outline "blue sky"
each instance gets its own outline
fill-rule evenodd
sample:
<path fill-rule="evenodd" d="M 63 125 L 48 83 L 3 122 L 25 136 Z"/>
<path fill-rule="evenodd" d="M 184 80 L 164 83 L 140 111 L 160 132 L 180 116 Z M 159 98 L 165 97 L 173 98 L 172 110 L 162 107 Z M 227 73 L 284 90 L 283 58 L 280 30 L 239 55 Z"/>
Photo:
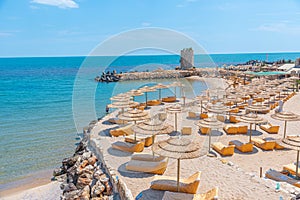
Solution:
<path fill-rule="evenodd" d="M 181 0 L 113 0 L 109 1 L 97 0 L 0 0 L 0 57 L 23 56 L 53 56 L 76 55 L 87 55 L 100 43 L 111 36 L 128 30 L 145 27 L 158 27 L 176 30 L 185 34 L 194 39 L 209 53 L 270 52 L 293 52 L 300 51 L 300 1 L 296 0 Z"/>

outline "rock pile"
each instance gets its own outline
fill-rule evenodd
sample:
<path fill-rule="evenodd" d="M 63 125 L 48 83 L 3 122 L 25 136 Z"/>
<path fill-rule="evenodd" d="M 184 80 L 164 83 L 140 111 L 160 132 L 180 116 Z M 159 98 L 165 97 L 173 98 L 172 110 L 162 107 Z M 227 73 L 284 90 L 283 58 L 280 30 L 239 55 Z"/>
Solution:
<path fill-rule="evenodd" d="M 113 189 L 108 176 L 104 173 L 99 164 L 96 157 L 92 152 L 88 150 L 87 145 L 87 138 L 85 137 L 79 144 L 76 149 L 75 153 L 72 157 L 66 158 L 62 161 L 62 166 L 58 169 L 54 169 L 53 175 L 56 179 L 62 181 L 61 188 L 63 191 L 62 200 L 72 200 L 76 199 L 85 200 L 108 200 L 113 194 Z"/>

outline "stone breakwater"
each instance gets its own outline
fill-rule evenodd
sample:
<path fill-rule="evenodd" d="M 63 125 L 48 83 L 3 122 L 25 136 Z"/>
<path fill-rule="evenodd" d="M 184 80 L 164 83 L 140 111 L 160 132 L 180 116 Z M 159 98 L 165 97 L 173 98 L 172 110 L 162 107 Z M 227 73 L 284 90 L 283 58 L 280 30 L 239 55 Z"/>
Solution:
<path fill-rule="evenodd" d="M 62 165 L 59 169 L 55 169 L 53 173 L 54 179 L 61 181 L 61 188 L 63 191 L 61 198 L 63 200 L 71 200 L 75 199 L 86 200 L 104 200 L 113 199 L 114 194 L 113 191 L 113 187 L 108 176 L 105 171 L 102 167 L 102 163 L 98 161 L 97 157 L 88 149 L 88 135 L 89 129 L 85 134 L 84 138 L 82 139 L 77 147 L 73 156 L 72 157 L 66 158 L 62 161 Z M 90 124 L 91 129 L 92 124 Z"/>

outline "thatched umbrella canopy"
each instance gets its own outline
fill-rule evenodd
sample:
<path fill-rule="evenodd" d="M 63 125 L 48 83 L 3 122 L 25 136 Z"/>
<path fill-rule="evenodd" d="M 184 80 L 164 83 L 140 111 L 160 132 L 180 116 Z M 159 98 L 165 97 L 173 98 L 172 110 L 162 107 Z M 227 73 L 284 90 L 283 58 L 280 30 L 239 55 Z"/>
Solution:
<path fill-rule="evenodd" d="M 125 94 L 129 94 L 128 95 L 133 97 L 138 96 L 142 96 L 144 93 L 140 90 L 130 90 L 130 91 Z"/>
<path fill-rule="evenodd" d="M 297 155 L 296 168 L 296 177 L 300 177 L 298 175 L 299 161 L 300 145 L 300 136 L 298 135 L 296 136 L 287 136 L 287 137 L 282 139 L 278 141 L 280 145 L 281 145 L 289 149 L 292 149 L 297 151 Z"/>
<path fill-rule="evenodd" d="M 206 118 L 201 120 L 196 123 L 197 126 L 201 127 L 210 128 L 212 130 L 218 129 L 223 127 L 223 123 L 218 120 L 217 119 L 213 117 L 208 117 L 210 118 Z M 208 152 L 210 152 L 211 142 L 211 130 L 209 133 L 209 147 Z"/>
<path fill-rule="evenodd" d="M 109 108 L 118 108 L 122 109 L 122 113 L 123 113 L 125 108 L 131 108 L 136 106 L 140 104 L 138 102 L 130 101 L 126 99 L 123 100 L 125 101 L 119 101 L 113 102 L 113 103 L 108 105 Z"/>
<path fill-rule="evenodd" d="M 254 113 L 261 112 L 265 112 L 270 110 L 270 108 L 264 105 L 260 104 L 255 104 L 257 105 L 248 105 L 246 108 L 246 109 L 251 111 L 252 112 L 256 112 Z"/>
<path fill-rule="evenodd" d="M 180 160 L 183 159 L 191 159 L 196 158 L 201 156 L 200 146 L 199 142 L 195 140 L 191 141 L 190 139 L 186 138 L 174 137 L 170 137 L 170 138 L 164 141 L 156 142 L 158 143 L 153 144 L 153 150 L 156 154 L 167 157 L 177 159 L 177 190 L 179 193 L 179 189 L 180 169 Z"/>
<path fill-rule="evenodd" d="M 179 105 L 174 105 L 166 108 L 167 113 L 174 113 L 175 115 L 175 121 L 174 119 L 175 123 L 174 121 L 175 125 L 175 130 L 177 133 L 177 122 L 178 124 L 177 119 L 177 114 L 182 112 L 183 111 L 181 106 Z"/>
<path fill-rule="evenodd" d="M 177 97 L 176 87 L 177 89 L 177 87 L 181 88 L 184 87 L 184 84 L 178 81 L 179 82 L 174 82 L 168 85 L 170 87 L 174 87 L 175 98 L 176 97 Z M 181 90 L 180 91 L 181 93 Z"/>
<path fill-rule="evenodd" d="M 283 121 L 285 122 L 284 127 L 284 135 L 283 139 L 284 138 L 286 137 L 286 133 L 287 121 L 300 121 L 300 115 L 295 114 L 291 112 L 287 112 L 283 111 L 284 112 L 279 112 L 271 115 L 272 118 L 278 120 Z"/>
<path fill-rule="evenodd" d="M 252 124 L 255 124 L 264 123 L 268 121 L 266 120 L 254 113 L 250 113 L 248 114 L 247 114 L 238 118 L 241 122 L 249 123 L 250 125 L 250 133 L 249 142 L 251 142 L 252 132 Z"/>
<path fill-rule="evenodd" d="M 121 93 L 119 94 L 114 96 L 110 98 L 110 100 L 115 101 L 124 101 L 128 100 L 129 102 L 130 98 L 130 94 L 129 96 L 127 93 Z"/>
<path fill-rule="evenodd" d="M 206 110 L 208 110 L 210 112 L 219 114 L 229 112 L 230 110 L 230 108 L 229 108 L 222 103 L 218 103 L 214 104 L 209 104 L 206 106 Z"/>
<path fill-rule="evenodd" d="M 201 111 L 200 111 L 202 114 L 202 108 L 203 108 L 202 104 L 203 106 L 203 101 L 208 101 L 209 99 L 209 97 L 205 95 L 198 95 L 200 96 L 196 96 L 195 99 L 196 101 L 200 102 L 200 107 Z"/>
<path fill-rule="evenodd" d="M 159 120 L 152 120 L 148 121 L 144 121 L 137 124 L 132 128 L 133 130 L 134 131 L 141 134 L 150 135 L 164 134 L 168 134 L 172 132 L 173 130 L 173 126 L 169 125 L 170 124 L 165 124 L 165 123 Z"/>
<path fill-rule="evenodd" d="M 161 97 L 161 90 L 163 89 L 167 89 L 169 86 L 161 84 L 162 83 L 158 83 L 158 84 L 153 87 L 153 88 L 158 89 L 159 93 L 159 100 L 163 99 Z"/>
<path fill-rule="evenodd" d="M 156 89 L 152 87 L 147 86 L 143 86 L 145 87 L 140 88 L 140 91 L 144 93 L 145 93 L 146 107 L 147 108 L 148 94 L 148 92 L 152 92 L 156 91 Z"/>

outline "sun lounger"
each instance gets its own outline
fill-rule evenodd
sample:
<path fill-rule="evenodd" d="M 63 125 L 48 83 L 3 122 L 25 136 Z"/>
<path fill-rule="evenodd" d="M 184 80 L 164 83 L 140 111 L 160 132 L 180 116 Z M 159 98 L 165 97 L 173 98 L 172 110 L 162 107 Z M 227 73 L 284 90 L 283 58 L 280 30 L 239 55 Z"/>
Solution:
<path fill-rule="evenodd" d="M 235 148 L 242 152 L 246 153 L 247 152 L 252 152 L 253 150 L 253 144 L 251 143 L 243 143 L 237 140 L 233 140 L 229 142 L 229 145 L 235 145 Z"/>
<path fill-rule="evenodd" d="M 267 150 L 272 150 L 274 149 L 276 144 L 275 141 L 266 141 L 260 138 L 252 138 L 252 140 L 250 141 L 254 142 L 254 145 L 264 150 L 269 151 Z"/>
<path fill-rule="evenodd" d="M 165 192 L 162 200 L 217 200 L 218 198 L 218 188 L 214 188 L 203 194 L 190 194 L 174 192 L 167 191 Z"/>
<path fill-rule="evenodd" d="M 119 118 L 112 118 L 108 119 L 108 121 L 109 122 L 113 124 L 124 124 L 129 123 L 127 121 L 118 119 Z"/>
<path fill-rule="evenodd" d="M 228 125 L 230 124 L 226 125 L 223 127 L 223 130 L 228 134 L 237 134 L 238 132 L 238 128 L 236 126 L 232 125 Z"/>
<path fill-rule="evenodd" d="M 269 123 L 265 125 L 261 125 L 260 128 L 270 134 L 278 134 L 279 128 L 279 126 L 275 126 Z"/>
<path fill-rule="evenodd" d="M 286 148 L 277 143 L 276 139 L 275 139 L 271 137 L 268 137 L 263 139 L 266 141 L 274 141 L 275 142 L 275 146 L 274 149 L 278 150 L 282 150 Z"/>
<path fill-rule="evenodd" d="M 208 118 L 208 114 L 206 113 L 201 113 L 200 116 L 201 120 L 202 119 Z"/>
<path fill-rule="evenodd" d="M 237 132 L 239 134 L 247 134 L 248 130 L 248 126 L 238 126 L 237 129 L 238 129 Z"/>
<path fill-rule="evenodd" d="M 216 142 L 212 144 L 212 148 L 216 151 L 223 156 L 231 156 L 235 153 L 234 152 L 235 145 L 231 145 L 227 146 L 223 144 L 220 142 Z"/>
<path fill-rule="evenodd" d="M 266 172 L 265 176 L 270 179 L 280 182 L 286 182 L 297 187 L 300 187 L 300 183 L 299 180 L 296 180 L 275 170 L 271 169 L 270 169 Z"/>
<path fill-rule="evenodd" d="M 136 143 L 136 141 L 140 141 L 144 142 L 144 146 L 147 147 L 151 146 L 153 143 L 153 136 L 147 136 L 141 137 L 143 136 L 137 136 L 135 141 L 134 135 L 130 135 L 125 137 L 125 142 L 134 143 Z"/>
<path fill-rule="evenodd" d="M 181 132 L 182 135 L 191 135 L 192 133 L 192 127 L 182 127 Z"/>
<path fill-rule="evenodd" d="M 150 161 L 160 161 L 166 158 L 166 157 L 158 155 L 153 154 L 155 155 L 151 154 L 153 153 L 146 153 L 136 152 L 132 154 L 131 159 L 132 160 Z"/>
<path fill-rule="evenodd" d="M 206 135 L 210 133 L 211 129 L 212 128 L 204 127 L 200 127 L 200 129 L 199 129 L 201 134 Z"/>
<path fill-rule="evenodd" d="M 188 114 L 188 118 L 192 118 L 193 119 L 197 118 L 197 116 L 195 112 L 193 112 L 189 111 Z"/>
<path fill-rule="evenodd" d="M 229 111 L 231 113 L 238 113 L 239 112 L 239 108 L 234 108 Z"/>
<path fill-rule="evenodd" d="M 127 152 L 142 152 L 144 149 L 144 143 L 142 142 L 138 142 L 134 144 L 125 142 L 118 141 L 112 144 L 112 146 L 113 149 L 116 149 Z"/>
<path fill-rule="evenodd" d="M 147 105 L 150 106 L 156 106 L 161 104 L 161 101 L 159 100 L 149 100 L 148 102 L 147 100 Z"/>
<path fill-rule="evenodd" d="M 236 116 L 234 116 L 230 115 L 229 117 L 229 121 L 232 123 L 237 123 L 241 121 L 237 120 Z"/>
<path fill-rule="evenodd" d="M 217 120 L 222 121 L 220 122 L 225 122 L 226 118 L 226 116 L 222 115 L 217 115 Z"/>
<path fill-rule="evenodd" d="M 120 136 L 129 135 L 133 134 L 132 126 L 134 125 L 131 124 L 120 128 L 118 128 L 114 130 L 110 130 L 111 137 L 112 136 L 116 137 Z"/>
<path fill-rule="evenodd" d="M 168 158 L 164 158 L 163 160 L 151 160 L 153 161 L 146 160 L 148 161 L 140 160 L 130 160 L 126 165 L 126 170 L 141 172 L 156 174 L 158 174 L 162 175 L 165 171 L 167 167 L 168 162 Z"/>
<path fill-rule="evenodd" d="M 176 97 L 174 96 L 170 96 L 172 97 L 168 97 L 162 98 L 162 102 L 166 102 L 171 103 L 172 102 L 176 102 Z"/>
<path fill-rule="evenodd" d="M 283 170 L 287 170 L 290 174 L 295 175 L 296 175 L 296 167 L 295 163 L 291 163 L 283 166 Z M 298 170 L 300 174 L 300 167 L 298 167 Z"/>
<path fill-rule="evenodd" d="M 177 177 L 163 176 L 155 176 L 154 180 L 151 183 L 151 184 L 150 188 L 153 189 L 157 190 L 170 191 L 177 192 Z M 179 192 L 189 193 L 192 194 L 196 194 L 200 183 L 200 181 L 201 171 L 197 172 L 188 178 L 186 179 L 180 179 L 179 188 Z"/>

